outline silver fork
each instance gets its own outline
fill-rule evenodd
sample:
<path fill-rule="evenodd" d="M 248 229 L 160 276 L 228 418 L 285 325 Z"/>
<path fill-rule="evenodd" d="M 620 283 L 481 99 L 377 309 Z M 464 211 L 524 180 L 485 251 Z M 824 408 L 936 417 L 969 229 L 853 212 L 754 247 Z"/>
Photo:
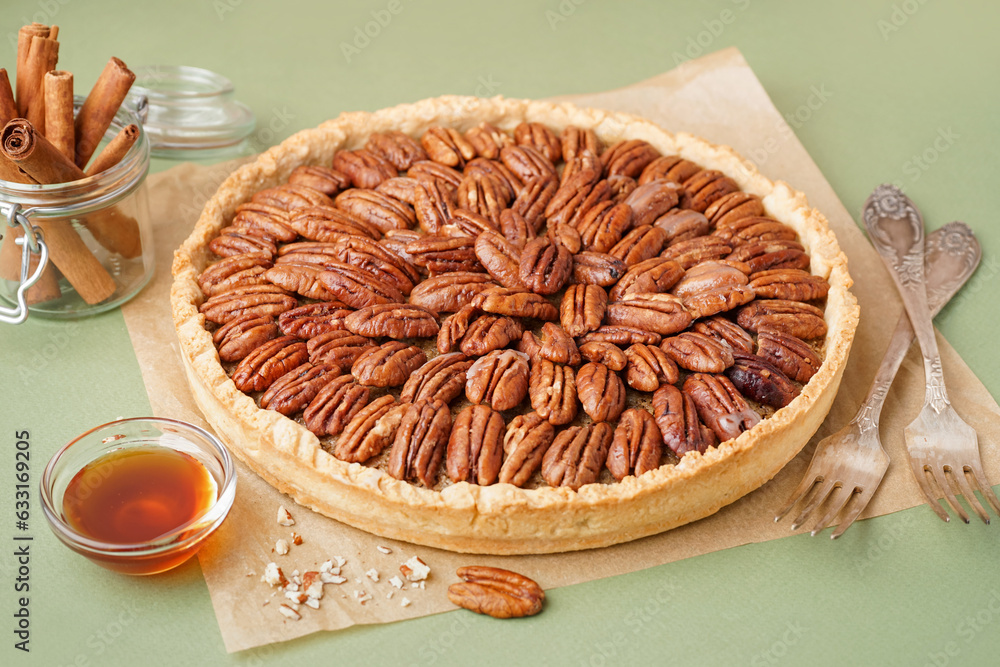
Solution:
<path fill-rule="evenodd" d="M 976 432 L 958 416 L 948 399 L 938 347 L 928 307 L 923 257 L 925 245 L 923 219 L 913 203 L 896 187 L 884 184 L 875 190 L 866 203 L 863 217 L 873 243 L 893 277 L 918 340 L 923 357 L 926 386 L 924 405 L 916 419 L 906 428 L 904 433 L 913 472 L 927 502 L 942 520 L 949 521 L 949 516 L 937 500 L 942 497 L 966 524 L 970 519 L 956 496 L 964 496 L 968 504 L 985 523 L 989 523 L 989 515 L 977 498 L 976 489 L 999 515 L 1000 503 L 983 473 Z"/>
<path fill-rule="evenodd" d="M 879 434 L 879 420 L 882 408 L 894 378 L 914 338 L 913 330 L 905 313 L 900 318 L 867 396 L 853 420 L 843 428 L 820 441 L 804 477 L 774 520 L 779 521 L 801 500 L 805 506 L 790 527 L 796 531 L 819 508 L 825 505 L 826 509 L 810 533 L 814 536 L 830 525 L 850 503 L 850 509 L 830 537 L 834 539 L 843 534 L 867 506 L 881 482 L 889 464 L 889 458 L 881 444 Z M 929 235 L 925 264 L 928 280 L 928 300 L 935 316 L 973 273 L 981 258 L 981 248 L 969 228 L 961 222 L 952 222 Z"/>

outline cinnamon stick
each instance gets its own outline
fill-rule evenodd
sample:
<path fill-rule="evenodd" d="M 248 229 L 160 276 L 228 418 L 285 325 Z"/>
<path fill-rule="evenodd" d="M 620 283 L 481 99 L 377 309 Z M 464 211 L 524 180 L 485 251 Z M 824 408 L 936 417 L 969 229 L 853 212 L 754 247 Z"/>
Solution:
<path fill-rule="evenodd" d="M 0 123 L 5 124 L 14 118 L 18 116 L 17 106 L 9 80 L 8 74 L 6 68 L 0 68 Z"/>
<path fill-rule="evenodd" d="M 135 143 L 139 135 L 139 129 L 137 125 L 131 124 L 122 129 L 104 148 L 91 163 L 85 173 L 89 176 L 102 172 L 118 163 Z"/>
<path fill-rule="evenodd" d="M 91 305 L 104 301 L 113 295 L 117 287 L 113 278 L 91 252 L 77 232 L 67 220 L 40 220 L 35 223 L 42 231 L 44 240 L 48 247 L 50 259 L 59 269 L 82 298 Z"/>
<path fill-rule="evenodd" d="M 18 112 L 17 116 L 24 117 L 29 94 L 27 90 L 29 83 L 29 78 L 26 69 L 30 47 L 33 37 L 48 37 L 51 31 L 49 27 L 40 23 L 34 23 L 20 27 L 18 34 L 18 44 L 16 74 L 16 89 Z"/>
<path fill-rule="evenodd" d="M 40 132 L 45 132 L 45 98 L 43 92 L 43 80 L 46 72 L 55 69 L 58 59 L 59 42 L 48 37 L 33 36 L 30 45 L 24 69 L 24 75 L 26 80 L 24 89 L 25 99 L 20 99 L 21 87 L 21 75 L 19 71 L 18 78 L 19 106 L 22 116 L 33 123 Z"/>
<path fill-rule="evenodd" d="M 85 177 L 84 173 L 39 132 L 29 120 L 22 118 L 18 118 L 8 122 L 0 135 L 0 152 L 22 169 L 39 183 L 48 184 L 64 183 L 81 179 Z"/>
<path fill-rule="evenodd" d="M 112 57 L 87 97 L 76 118 L 76 143 L 75 164 L 82 169 L 90 159 L 105 134 L 134 80 L 135 76 L 120 59 Z"/>
<path fill-rule="evenodd" d="M 22 247 L 16 244 L 14 240 L 24 235 L 20 228 L 9 228 L 0 245 L 0 278 L 15 281 L 19 281 L 21 277 L 20 272 L 22 257 Z M 50 261 L 36 283 L 30 287 L 26 293 L 26 302 L 31 305 L 59 298 L 62 294 L 59 284 L 59 272 Z M 29 265 L 29 276 L 35 271 L 38 261 L 38 257 L 32 253 Z"/>
<path fill-rule="evenodd" d="M 45 137 L 70 161 L 75 159 L 75 142 L 73 88 L 73 76 L 71 72 L 54 70 L 47 72 L 44 76 Z"/>

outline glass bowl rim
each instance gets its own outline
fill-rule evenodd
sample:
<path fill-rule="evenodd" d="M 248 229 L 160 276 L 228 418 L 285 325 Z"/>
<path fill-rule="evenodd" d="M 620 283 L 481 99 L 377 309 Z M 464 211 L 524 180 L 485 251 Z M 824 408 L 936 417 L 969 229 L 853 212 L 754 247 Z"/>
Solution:
<path fill-rule="evenodd" d="M 50 525 L 60 539 L 85 552 L 103 556 L 136 557 L 146 557 L 160 555 L 184 548 L 204 538 L 218 527 L 231 509 L 235 495 L 237 475 L 232 457 L 219 438 L 202 428 L 190 423 L 175 419 L 156 417 L 134 417 L 115 420 L 96 426 L 77 436 L 61 447 L 48 461 L 39 483 L 43 512 Z M 57 509 L 50 489 L 57 466 L 65 453 L 72 447 L 91 434 L 106 428 L 134 422 L 148 422 L 168 425 L 197 434 L 205 440 L 212 454 L 217 455 L 222 465 L 223 479 L 215 502 L 201 515 L 152 540 L 133 543 L 113 543 L 91 538 L 76 531 L 61 518 L 61 511 Z M 205 526 L 178 542 L 177 536 L 200 524 Z M 87 461 L 85 465 L 100 457 L 96 457 Z"/>

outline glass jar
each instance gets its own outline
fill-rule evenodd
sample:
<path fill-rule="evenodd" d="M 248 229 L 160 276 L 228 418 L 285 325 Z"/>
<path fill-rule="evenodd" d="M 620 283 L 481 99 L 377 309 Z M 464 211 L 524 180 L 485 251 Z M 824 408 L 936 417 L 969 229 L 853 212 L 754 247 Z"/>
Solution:
<path fill-rule="evenodd" d="M 134 123 L 140 127 L 138 139 L 119 163 L 100 173 L 73 182 L 57 184 L 21 184 L 0 180 L 0 202 L 19 205 L 31 224 L 41 229 L 42 237 L 49 250 L 49 266 L 43 270 L 41 278 L 27 293 L 29 313 L 58 318 L 71 318 L 99 313 L 117 307 L 137 294 L 153 275 L 154 263 L 152 233 L 145 179 L 149 169 L 150 153 L 149 141 L 136 114 L 124 105 L 116 114 L 104 140 L 109 141 L 125 126 Z M 3 219 L 4 238 L 0 246 L 0 301 L 16 305 L 22 262 L 21 246 L 14 243 L 20 230 L 10 228 Z M 76 96 L 75 107 L 78 112 L 84 98 Z"/>

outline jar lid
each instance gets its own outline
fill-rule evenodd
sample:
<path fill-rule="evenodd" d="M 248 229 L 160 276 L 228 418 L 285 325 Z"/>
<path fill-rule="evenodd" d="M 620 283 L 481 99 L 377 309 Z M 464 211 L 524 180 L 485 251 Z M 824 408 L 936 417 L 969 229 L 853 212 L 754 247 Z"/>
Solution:
<path fill-rule="evenodd" d="M 134 68 L 136 79 L 128 94 L 142 121 L 144 129 L 150 140 L 151 153 L 154 157 L 183 159 L 198 151 L 213 150 L 235 146 L 248 137 L 255 127 L 256 121 L 253 112 L 244 104 L 234 99 L 234 86 L 230 80 L 212 71 L 191 66 L 152 65 Z"/>

